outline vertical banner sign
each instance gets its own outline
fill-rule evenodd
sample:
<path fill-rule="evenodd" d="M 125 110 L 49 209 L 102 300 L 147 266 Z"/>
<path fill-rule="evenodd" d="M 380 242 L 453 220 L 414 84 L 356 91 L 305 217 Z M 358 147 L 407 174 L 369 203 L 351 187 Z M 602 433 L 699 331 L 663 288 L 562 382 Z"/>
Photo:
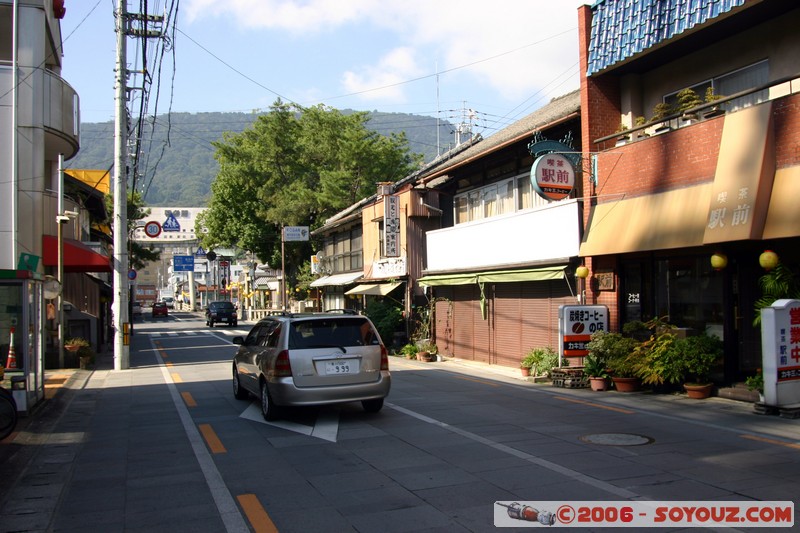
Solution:
<path fill-rule="evenodd" d="M 790 299 L 781 299 L 776 301 L 769 307 L 762 309 L 762 368 L 764 380 L 764 400 L 767 405 L 776 406 L 787 406 L 800 403 L 800 300 Z"/>
<path fill-rule="evenodd" d="M 400 237 L 399 200 L 397 196 L 388 195 L 383 197 L 384 201 L 384 257 L 398 257 L 400 254 L 400 247 L 399 243 Z"/>
<path fill-rule="evenodd" d="M 591 339 L 591 334 L 597 331 L 608 331 L 608 308 L 603 305 L 564 305 L 560 307 L 559 325 L 560 357 L 583 357 L 589 354 L 586 346 Z"/>

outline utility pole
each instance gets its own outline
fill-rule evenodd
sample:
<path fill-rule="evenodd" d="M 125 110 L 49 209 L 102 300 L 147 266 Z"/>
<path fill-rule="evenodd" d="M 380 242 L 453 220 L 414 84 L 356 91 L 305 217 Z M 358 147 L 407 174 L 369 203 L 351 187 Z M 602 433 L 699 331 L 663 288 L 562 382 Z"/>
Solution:
<path fill-rule="evenodd" d="M 127 0 L 118 0 L 116 21 L 117 45 L 115 96 L 115 125 L 114 166 L 115 170 L 113 191 L 114 199 L 113 238 L 114 242 L 113 281 L 114 298 L 112 306 L 114 333 L 114 370 L 128 369 L 130 365 L 130 350 L 128 274 L 129 267 L 127 217 L 127 138 L 128 134 L 127 113 L 127 64 L 126 43 L 127 17 L 126 6 Z"/>
<path fill-rule="evenodd" d="M 114 200 L 114 262 L 113 285 L 114 297 L 112 309 L 115 334 L 114 343 L 114 370 L 122 370 L 130 368 L 130 340 L 132 332 L 130 316 L 128 276 L 129 268 L 127 203 L 128 175 L 128 138 L 129 128 L 127 112 L 127 101 L 129 89 L 127 85 L 128 74 L 127 65 L 126 39 L 129 35 L 139 38 L 161 38 L 162 31 L 148 29 L 148 24 L 163 22 L 163 17 L 140 14 L 128 14 L 127 9 L 127 0 L 118 0 L 116 16 L 117 49 L 116 66 L 115 103 L 114 184 L 113 188 Z M 132 21 L 145 27 L 131 28 Z M 142 87 L 142 94 L 146 90 Z"/>

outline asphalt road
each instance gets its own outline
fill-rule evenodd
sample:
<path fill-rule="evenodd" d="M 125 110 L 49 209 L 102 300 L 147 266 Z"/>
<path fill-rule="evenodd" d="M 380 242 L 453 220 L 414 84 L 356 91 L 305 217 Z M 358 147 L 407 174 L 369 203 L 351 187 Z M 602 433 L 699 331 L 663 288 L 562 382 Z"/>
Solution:
<path fill-rule="evenodd" d="M 800 489 L 800 421 L 754 414 L 752 405 L 724 399 L 688 400 L 682 395 L 604 392 L 559 388 L 523 380 L 514 371 L 454 360 L 426 364 L 392 356 L 393 389 L 379 414 L 366 414 L 358 403 L 332 407 L 291 409 L 285 420 L 266 424 L 255 400 L 234 400 L 231 385 L 232 336 L 247 333 L 249 326 L 207 328 L 198 314 L 174 313 L 167 319 L 152 320 L 147 314 L 136 324 L 130 370 L 114 372 L 111 357 L 101 358 L 95 371 L 78 371 L 64 393 L 36 420 L 29 421 L 13 442 L 2 444 L 9 466 L 0 470 L 8 482 L 0 497 L 0 531 L 273 531 L 290 532 L 493 531 L 498 516 L 511 525 L 543 527 L 511 518 L 499 502 L 788 501 Z"/>

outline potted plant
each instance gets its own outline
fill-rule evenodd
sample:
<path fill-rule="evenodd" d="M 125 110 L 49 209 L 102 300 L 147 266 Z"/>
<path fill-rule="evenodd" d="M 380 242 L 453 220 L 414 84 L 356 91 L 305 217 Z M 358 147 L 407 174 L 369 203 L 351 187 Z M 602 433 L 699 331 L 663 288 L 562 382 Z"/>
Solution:
<path fill-rule="evenodd" d="M 723 115 L 726 111 L 719 105 L 715 105 L 708 108 L 703 112 L 703 116 L 705 119 L 712 118 L 716 116 Z M 705 95 L 705 102 L 709 103 L 715 102 L 725 96 L 715 94 L 713 87 L 709 86 L 706 90 Z"/>
<path fill-rule="evenodd" d="M 586 345 L 590 355 L 599 359 L 605 361 L 615 387 L 619 392 L 628 392 L 639 389 L 640 379 L 636 376 L 631 353 L 639 343 L 634 339 L 615 332 L 598 331 L 591 335 L 591 341 Z"/>
<path fill-rule="evenodd" d="M 683 120 L 688 121 L 697 120 L 697 112 L 689 112 L 696 107 L 702 105 L 703 101 L 692 88 L 685 88 L 677 93 L 678 104 L 677 105 L 677 111 L 681 113 Z"/>
<path fill-rule="evenodd" d="M 71 352 L 76 353 L 83 347 L 89 347 L 90 345 L 86 339 L 77 337 L 67 339 L 64 343 L 64 348 Z"/>
<path fill-rule="evenodd" d="M 536 358 L 533 354 L 529 352 L 520 362 L 520 368 L 522 376 L 527 377 L 531 375 L 531 371 L 532 367 L 536 364 Z"/>
<path fill-rule="evenodd" d="M 759 396 L 759 402 L 764 404 L 764 379 L 762 369 L 758 368 L 755 375 L 749 376 L 745 380 L 745 384 L 750 391 L 756 391 Z"/>
<path fill-rule="evenodd" d="M 401 348 L 399 353 L 406 357 L 407 359 L 411 359 L 415 358 L 418 351 L 417 346 L 411 343 L 408 343 Z"/>
<path fill-rule="evenodd" d="M 690 398 L 700 399 L 709 397 L 713 386 L 710 377 L 712 366 L 723 356 L 723 345 L 721 340 L 715 336 L 703 333 L 699 335 L 676 340 L 674 348 L 682 365 L 685 378 L 684 388 Z"/>
<path fill-rule="evenodd" d="M 436 344 L 429 340 L 425 340 L 418 345 L 418 350 L 416 354 L 417 360 L 425 362 L 432 362 L 435 358 L 438 351 Z"/>
<path fill-rule="evenodd" d="M 552 347 L 535 347 L 530 350 L 522 361 L 521 366 L 527 366 L 530 370 L 530 375 L 535 377 L 549 373 L 552 368 L 557 365 L 558 355 Z"/>
<path fill-rule="evenodd" d="M 79 363 L 79 367 L 82 369 L 87 369 L 94 363 L 95 355 L 88 340 L 78 337 L 77 337 L 67 339 L 64 343 L 64 348 L 68 351 L 77 355 Z"/>
<path fill-rule="evenodd" d="M 645 125 L 647 123 L 647 119 L 643 116 L 637 116 L 634 123 L 636 127 L 640 127 Z M 636 134 L 638 138 L 644 138 L 649 136 L 645 129 L 639 129 Z"/>
<path fill-rule="evenodd" d="M 626 123 L 620 123 L 616 133 L 621 134 L 617 138 L 616 146 L 620 146 L 625 144 L 630 141 L 630 134 L 628 133 L 629 127 Z"/>
<path fill-rule="evenodd" d="M 676 327 L 661 318 L 655 318 L 645 324 L 650 332 L 650 336 L 636 347 L 633 354 L 633 363 L 635 375 L 642 379 L 642 383 L 653 386 L 660 386 L 666 384 L 675 384 L 683 381 L 684 373 L 684 364 L 679 353 L 673 349 L 677 340 Z"/>
<path fill-rule="evenodd" d="M 667 102 L 659 102 L 654 106 L 651 121 L 657 122 L 662 120 L 673 113 L 672 107 Z M 671 129 L 667 122 L 662 122 L 655 130 L 656 134 L 665 132 Z"/>
<path fill-rule="evenodd" d="M 589 377 L 590 386 L 593 391 L 604 391 L 608 389 L 610 385 L 610 376 L 607 367 L 607 361 L 596 355 L 591 353 L 584 358 L 584 373 Z"/>

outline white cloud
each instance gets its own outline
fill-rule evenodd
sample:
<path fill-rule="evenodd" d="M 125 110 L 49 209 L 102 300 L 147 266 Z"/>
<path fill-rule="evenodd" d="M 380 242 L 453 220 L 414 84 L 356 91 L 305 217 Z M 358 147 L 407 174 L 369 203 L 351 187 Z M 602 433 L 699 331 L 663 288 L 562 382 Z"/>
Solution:
<path fill-rule="evenodd" d="M 496 0 L 492 2 L 480 0 L 188 0 L 189 9 L 182 9 L 183 14 L 189 13 L 190 20 L 209 16 L 230 18 L 243 28 L 264 28 L 287 31 L 297 39 L 322 33 L 335 40 L 340 29 L 350 37 L 365 28 L 380 32 L 381 42 L 368 42 L 356 55 L 334 58 L 347 92 L 362 92 L 361 99 L 393 98 L 401 99 L 405 88 L 401 85 L 369 93 L 365 91 L 399 83 L 438 70 L 458 84 L 475 84 L 491 88 L 501 98 L 514 101 L 527 99 L 538 91 L 560 94 L 577 87 L 577 6 L 587 2 L 579 0 Z M 565 87 L 562 76 L 569 69 L 571 81 Z"/>
<path fill-rule="evenodd" d="M 415 61 L 413 48 L 403 47 L 393 50 L 381 58 L 375 66 L 367 67 L 359 73 L 349 70 L 344 73 L 342 80 L 346 93 L 358 93 L 369 90 L 360 96 L 367 100 L 375 100 L 389 98 L 402 101 L 404 97 L 401 83 L 419 75 L 421 71 Z M 381 88 L 377 92 L 371 89 Z"/>

